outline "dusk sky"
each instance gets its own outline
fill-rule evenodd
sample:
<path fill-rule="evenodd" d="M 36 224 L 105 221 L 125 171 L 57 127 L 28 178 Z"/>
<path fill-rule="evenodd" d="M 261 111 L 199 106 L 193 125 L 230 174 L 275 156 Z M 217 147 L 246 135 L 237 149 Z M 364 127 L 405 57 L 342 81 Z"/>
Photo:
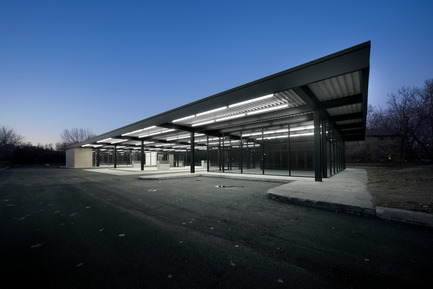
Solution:
<path fill-rule="evenodd" d="M 15 129 L 28 142 L 46 144 L 59 142 L 62 130 L 73 128 L 86 128 L 98 135 L 177 107 L 313 60 L 367 41 L 371 41 L 369 104 L 385 106 L 389 93 L 395 93 L 403 86 L 423 86 L 425 80 L 433 78 L 433 0 L 395 1 L 289 1 L 224 1 L 188 1 L 91 1 L 0 0 L 0 125 Z"/>

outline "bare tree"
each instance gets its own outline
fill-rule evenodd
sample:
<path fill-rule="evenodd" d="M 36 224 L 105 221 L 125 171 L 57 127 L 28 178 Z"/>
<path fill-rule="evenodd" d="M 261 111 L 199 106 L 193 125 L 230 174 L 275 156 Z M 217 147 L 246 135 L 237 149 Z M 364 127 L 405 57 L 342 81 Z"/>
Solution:
<path fill-rule="evenodd" d="M 429 159 L 433 161 L 433 150 L 432 146 L 433 142 L 433 79 L 425 81 L 425 84 L 423 88 L 419 90 L 419 95 L 422 105 L 423 122 L 418 129 L 417 134 L 420 137 L 417 141 L 429 157 Z"/>
<path fill-rule="evenodd" d="M 83 129 L 73 128 L 71 129 L 66 129 L 62 132 L 60 136 L 62 141 L 64 145 L 68 145 L 76 143 L 82 142 L 88 139 L 97 136 L 88 129 Z"/>
<path fill-rule="evenodd" d="M 368 105 L 367 109 L 367 113 L 366 128 L 369 129 L 376 129 L 382 126 L 381 119 L 381 108 L 376 108 L 376 107 L 372 105 Z"/>
<path fill-rule="evenodd" d="M 0 129 L 0 160 L 6 160 L 10 158 L 13 152 L 17 146 L 21 145 L 24 139 L 24 137 L 19 134 L 13 129 L 5 126 L 1 126 Z"/>
<path fill-rule="evenodd" d="M 388 94 L 387 109 L 376 108 L 372 107 L 368 115 L 368 127 L 386 129 L 392 131 L 398 132 L 401 138 L 403 150 L 402 160 L 405 160 L 405 155 L 416 159 L 423 158 L 428 158 L 433 161 L 433 155 L 431 145 L 433 138 L 433 80 L 428 80 L 423 88 L 409 87 L 403 87 L 398 90 L 397 94 Z"/>

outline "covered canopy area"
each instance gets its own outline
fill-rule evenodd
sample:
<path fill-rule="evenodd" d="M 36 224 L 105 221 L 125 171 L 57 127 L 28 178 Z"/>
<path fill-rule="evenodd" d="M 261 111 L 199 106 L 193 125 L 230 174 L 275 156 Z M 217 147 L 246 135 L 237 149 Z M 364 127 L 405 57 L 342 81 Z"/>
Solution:
<path fill-rule="evenodd" d="M 78 149 L 87 149 L 87 159 L 90 154 L 93 166 L 100 166 L 104 152 L 110 152 L 114 168 L 119 164 L 119 153 L 127 152 L 140 162 L 141 168 L 153 162 L 147 158 L 155 158 L 154 165 L 166 163 L 172 166 L 190 165 L 190 171 L 194 173 L 196 164 L 202 161 L 208 171 L 271 174 L 301 175 L 312 176 L 318 181 L 345 169 L 344 150 L 345 141 L 365 140 L 365 132 L 369 71 L 370 41 L 319 59 L 229 90 L 134 123 L 71 146 L 67 158 L 67 166 L 78 167 Z"/>

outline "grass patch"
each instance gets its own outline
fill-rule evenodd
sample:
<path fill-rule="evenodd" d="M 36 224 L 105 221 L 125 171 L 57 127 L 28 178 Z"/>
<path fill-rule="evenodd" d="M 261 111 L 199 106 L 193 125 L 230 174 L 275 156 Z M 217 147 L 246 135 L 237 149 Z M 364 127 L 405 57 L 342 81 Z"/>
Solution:
<path fill-rule="evenodd" d="M 413 167 L 398 168 L 382 167 L 367 167 L 368 180 L 367 184 L 367 188 L 373 198 L 373 204 L 376 206 L 390 207 L 424 212 L 433 213 L 433 166 L 417 166 Z"/>

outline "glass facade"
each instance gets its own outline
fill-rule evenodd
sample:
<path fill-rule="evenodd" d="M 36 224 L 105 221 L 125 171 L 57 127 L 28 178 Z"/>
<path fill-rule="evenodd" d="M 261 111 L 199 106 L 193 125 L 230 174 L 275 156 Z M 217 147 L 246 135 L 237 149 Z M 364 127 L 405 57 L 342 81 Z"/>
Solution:
<path fill-rule="evenodd" d="M 314 176 L 314 170 L 313 153 L 314 147 L 313 143 L 314 139 L 312 122 L 301 123 L 301 124 L 261 128 L 255 131 L 231 133 L 231 136 L 227 136 L 218 138 L 213 138 L 209 143 L 209 171 L 233 173 L 262 174 L 296 176 L 306 176 L 310 177 Z"/>
<path fill-rule="evenodd" d="M 129 150 L 125 149 L 107 149 L 101 150 L 95 149 L 93 153 L 93 166 L 132 166 L 141 164 L 142 157 L 145 166 L 157 166 L 157 164 L 168 164 L 172 167 L 192 166 L 192 159 L 195 166 L 202 166 L 211 172 L 251 174 L 281 175 L 288 176 L 325 178 L 333 175 L 345 169 L 344 148 L 344 141 L 336 129 L 332 126 L 330 122 L 318 117 L 318 120 L 284 125 L 260 127 L 253 130 L 245 131 L 230 132 L 230 135 L 217 137 L 211 136 L 195 140 L 194 153 L 194 158 L 189 146 L 182 150 L 175 150 L 171 148 L 145 149 L 143 156 L 140 149 Z"/>

